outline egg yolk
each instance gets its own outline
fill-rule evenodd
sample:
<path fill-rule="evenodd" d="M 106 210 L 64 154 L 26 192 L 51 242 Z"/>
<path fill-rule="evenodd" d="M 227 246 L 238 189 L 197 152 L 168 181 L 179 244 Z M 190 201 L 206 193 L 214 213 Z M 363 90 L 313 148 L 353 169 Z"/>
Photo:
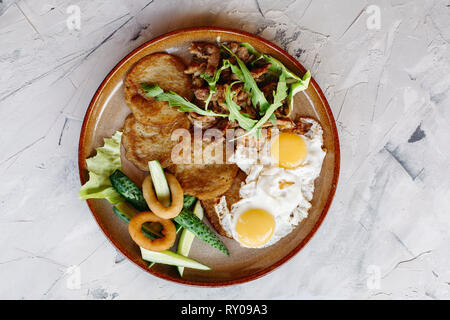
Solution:
<path fill-rule="evenodd" d="M 272 140 L 270 151 L 272 158 L 277 161 L 279 166 L 286 169 L 293 169 L 301 165 L 304 161 L 306 157 L 307 153 L 306 145 L 302 137 L 296 134 L 292 133 L 281 133 Z"/>
<path fill-rule="evenodd" d="M 269 241 L 273 234 L 275 227 L 275 221 L 273 216 L 268 212 L 262 209 L 251 209 L 242 213 L 239 218 L 236 224 L 235 230 L 239 241 L 246 246 L 251 247 L 257 247 L 262 245 Z"/>

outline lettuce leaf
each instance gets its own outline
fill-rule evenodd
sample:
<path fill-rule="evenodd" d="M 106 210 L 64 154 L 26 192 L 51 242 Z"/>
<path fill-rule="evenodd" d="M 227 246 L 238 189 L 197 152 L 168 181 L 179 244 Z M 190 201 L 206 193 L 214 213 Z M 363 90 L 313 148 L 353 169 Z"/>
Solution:
<path fill-rule="evenodd" d="M 104 138 L 104 146 L 96 148 L 97 154 L 90 158 L 86 159 L 87 168 L 89 173 L 89 180 L 80 188 L 79 195 L 80 199 L 83 200 L 94 198 L 101 199 L 106 199 L 112 203 L 118 203 L 124 200 L 123 199 L 112 186 L 109 177 L 115 170 L 121 168 L 120 147 L 122 132 L 118 131 L 110 138 Z"/>

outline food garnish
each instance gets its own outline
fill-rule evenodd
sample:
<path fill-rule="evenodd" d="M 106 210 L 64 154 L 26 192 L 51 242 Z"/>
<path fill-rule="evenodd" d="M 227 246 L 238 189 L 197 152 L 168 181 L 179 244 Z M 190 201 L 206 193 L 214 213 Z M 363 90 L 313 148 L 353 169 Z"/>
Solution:
<path fill-rule="evenodd" d="M 213 247 L 221 251 L 227 255 L 229 255 L 229 251 L 224 244 L 210 228 L 204 223 L 194 214 L 191 211 L 184 210 L 176 217 L 173 219 L 177 222 L 183 227 L 187 229 L 200 239 L 206 242 Z"/>
<path fill-rule="evenodd" d="M 183 208 L 173 219 L 175 221 L 183 227 L 187 229 L 200 239 L 206 242 L 215 248 L 219 250 L 228 255 L 229 255 L 228 249 L 212 230 L 204 223 L 193 213 L 189 210 Z M 149 206 L 153 205 L 149 200 L 153 199 L 147 199 L 146 192 L 152 188 L 150 181 L 144 180 L 143 186 L 144 190 L 144 197 L 146 197 L 147 203 Z M 165 174 L 165 176 L 159 176 L 160 179 L 172 179 L 173 176 L 169 174 Z M 175 201 L 173 197 L 178 195 L 171 193 L 172 204 Z M 171 184 L 174 184 L 174 182 L 168 181 L 171 192 L 172 192 Z M 157 170 L 155 166 L 151 166 L 149 170 Z M 158 189 L 154 191 L 158 194 Z M 161 207 L 156 210 L 162 209 Z"/>
<path fill-rule="evenodd" d="M 141 249 L 143 259 L 150 262 L 149 268 L 156 263 L 160 263 L 201 270 L 210 270 L 209 267 L 199 262 L 168 250 L 174 244 L 176 232 L 182 228 L 179 224 L 170 220 L 160 218 L 153 214 L 150 219 L 145 211 L 149 210 L 142 192 L 131 179 L 126 176 L 121 170 L 120 149 L 120 141 L 122 132 L 118 131 L 110 138 L 104 138 L 105 146 L 97 148 L 97 154 L 93 157 L 86 159 L 88 165 L 89 179 L 81 188 L 79 193 L 80 199 L 105 199 L 114 204 L 113 211 L 121 220 L 128 223 L 132 220 L 130 234 L 134 240 L 142 244 Z M 182 207 L 186 210 L 190 210 L 197 199 L 191 196 L 185 196 L 182 200 Z M 144 216 L 136 210 L 144 210 Z M 149 248 L 161 251 L 148 251 Z M 158 226 L 163 225 L 162 231 Z M 209 228 L 204 224 L 205 229 Z"/>
<path fill-rule="evenodd" d="M 183 267 L 201 270 L 211 270 L 211 268 L 203 264 L 192 259 L 179 254 L 168 250 L 161 252 L 147 250 L 141 247 L 141 253 L 142 259 L 151 262 L 150 266 L 154 264 L 154 263 L 158 263 Z"/>
<path fill-rule="evenodd" d="M 184 256 L 188 256 L 189 253 L 193 242 L 195 238 L 195 234 L 184 228 L 180 236 L 177 249 L 177 253 L 178 253 Z M 197 200 L 194 207 L 193 212 L 200 220 L 202 220 L 204 215 L 204 211 L 202 207 L 201 202 Z M 179 266 L 177 269 L 178 269 L 180 276 L 183 276 L 184 268 Z"/>
<path fill-rule="evenodd" d="M 149 169 L 151 178 L 149 178 L 151 184 L 156 191 L 157 195 L 157 199 L 164 207 L 169 207 L 171 203 L 171 191 L 169 185 L 162 167 L 158 160 L 153 160 L 148 162 Z M 182 189 L 180 193 L 183 193 Z M 184 205 L 183 201 L 181 205 Z"/>
<path fill-rule="evenodd" d="M 147 96 L 154 97 L 158 101 L 164 101 L 168 102 L 171 107 L 179 107 L 177 111 L 184 112 L 193 112 L 197 113 L 201 115 L 210 116 L 227 117 L 227 114 L 220 114 L 207 110 L 202 109 L 197 106 L 176 93 L 172 91 L 168 92 L 164 92 L 157 84 L 149 85 L 151 84 L 142 83 L 141 86 L 144 91 L 145 91 Z"/>
<path fill-rule="evenodd" d="M 289 70 L 278 60 L 269 55 L 264 55 L 265 61 L 271 64 L 270 70 L 275 72 L 280 75 L 284 75 L 285 79 L 290 83 L 288 98 L 288 103 L 289 111 L 288 116 L 292 112 L 293 106 L 293 98 L 297 93 L 307 89 L 310 81 L 311 75 L 309 69 L 302 78 L 299 77 Z"/>
<path fill-rule="evenodd" d="M 89 179 L 81 188 L 79 192 L 79 196 L 81 200 L 94 199 L 92 198 L 105 199 L 114 204 L 123 201 L 123 199 L 117 191 L 113 187 L 109 178 L 110 175 L 117 169 L 121 169 L 120 147 L 122 132 L 118 131 L 110 138 L 104 138 L 104 146 L 96 148 L 96 155 L 87 159 L 86 160 L 87 168 L 89 175 Z"/>
<path fill-rule="evenodd" d="M 154 190 L 153 186 L 157 184 L 152 182 L 152 176 L 147 176 L 144 180 L 142 187 L 142 191 L 147 204 L 152 212 L 161 218 L 168 219 L 174 218 L 181 212 L 183 205 L 183 191 L 179 183 L 173 175 L 166 172 L 164 179 L 167 180 L 170 190 L 171 201 L 169 206 L 165 206 L 160 202 L 155 194 L 155 191 L 158 195 L 158 189 Z M 159 197 L 164 199 L 165 195 Z"/>
<path fill-rule="evenodd" d="M 137 214 L 140 213 L 132 207 L 128 202 L 122 202 L 113 207 L 113 212 L 123 221 L 127 223 Z M 150 223 L 146 223 L 142 226 L 141 230 L 148 238 L 153 239 L 164 236 L 161 233 L 161 228 L 158 224 Z"/>
<path fill-rule="evenodd" d="M 132 181 L 120 170 L 116 169 L 109 177 L 109 178 L 114 189 L 127 201 L 135 208 L 140 211 L 148 211 L 148 207 L 146 202 L 141 191 L 136 184 Z"/>
<path fill-rule="evenodd" d="M 234 72 L 240 79 L 240 80 L 244 82 L 244 90 L 250 94 L 252 102 L 254 108 L 259 110 L 260 115 L 263 115 L 270 105 L 266 98 L 264 94 L 259 88 L 255 80 L 248 69 L 244 62 L 233 52 L 226 46 L 222 44 L 222 46 L 229 54 L 235 58 L 238 64 L 240 69 L 240 73 L 237 73 L 235 68 Z"/>
<path fill-rule="evenodd" d="M 230 121 L 236 120 L 241 128 L 246 129 L 244 130 L 250 131 L 254 126 L 257 120 L 251 119 L 249 115 L 244 113 L 240 112 L 241 108 L 234 100 L 233 102 L 233 97 L 235 92 L 231 91 L 232 85 L 239 83 L 239 81 L 237 81 L 227 86 L 225 94 L 225 100 L 230 112 L 228 117 Z"/>
<path fill-rule="evenodd" d="M 224 53 L 229 55 L 230 59 L 223 58 L 221 67 L 216 70 L 212 76 L 206 72 L 201 73 L 199 77 L 208 83 L 209 92 L 205 100 L 204 109 L 173 92 L 165 92 L 159 87 L 157 83 L 141 83 L 141 88 L 146 92 L 146 96 L 154 98 L 159 101 L 168 101 L 170 106 L 177 106 L 179 112 L 193 112 L 204 116 L 227 117 L 231 121 L 236 120 L 241 128 L 246 129 L 247 133 L 237 138 L 239 138 L 249 135 L 260 137 L 263 125 L 268 121 L 275 123 L 276 119 L 275 112 L 278 108 L 282 107 L 286 99 L 287 101 L 288 111 L 286 116 L 289 116 L 292 111 L 293 105 L 293 97 L 299 92 L 307 89 L 311 75 L 308 70 L 301 78 L 285 67 L 280 61 L 269 55 L 260 53 L 253 48 L 249 43 L 241 43 L 240 46 L 245 47 L 254 58 L 248 64 L 253 67 L 257 61 L 264 60 L 267 65 L 268 70 L 278 77 L 278 82 L 276 88 L 276 92 L 273 92 L 273 103 L 269 102 L 265 93 L 259 87 L 252 73 L 247 66 L 245 62 L 240 59 L 237 54 L 224 44 L 220 44 Z M 217 94 L 217 84 L 224 70 L 229 68 L 231 72 L 238 80 L 230 84 L 225 84 L 225 104 L 228 110 L 228 114 L 214 112 L 208 109 L 213 96 Z M 233 100 L 235 93 L 231 88 L 238 83 L 244 84 L 243 90 L 250 95 L 253 108 L 259 116 L 259 118 L 253 118 L 247 113 L 241 111 L 241 106 Z M 236 64 L 229 62 L 232 57 L 238 63 Z"/>
<path fill-rule="evenodd" d="M 175 241 L 176 237 L 176 230 L 174 225 L 172 221 L 167 219 L 162 218 L 149 211 L 145 212 L 141 212 L 135 215 L 130 221 L 128 227 L 129 232 L 131 237 L 136 244 L 143 248 L 148 250 L 161 252 L 168 249 L 172 247 Z M 141 232 L 142 225 L 147 222 L 160 223 L 163 228 L 161 231 L 162 237 L 153 239 L 151 239 Z"/>

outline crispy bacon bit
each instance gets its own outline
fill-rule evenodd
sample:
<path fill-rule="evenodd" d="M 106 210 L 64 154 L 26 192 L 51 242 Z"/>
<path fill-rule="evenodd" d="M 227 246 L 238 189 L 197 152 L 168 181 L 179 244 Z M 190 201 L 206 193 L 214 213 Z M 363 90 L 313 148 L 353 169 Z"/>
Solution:
<path fill-rule="evenodd" d="M 205 71 L 208 75 L 213 76 L 218 66 L 220 58 L 220 51 L 218 47 L 214 45 L 202 42 L 195 42 L 189 47 L 189 52 L 193 54 L 198 58 L 207 60 L 207 66 Z"/>

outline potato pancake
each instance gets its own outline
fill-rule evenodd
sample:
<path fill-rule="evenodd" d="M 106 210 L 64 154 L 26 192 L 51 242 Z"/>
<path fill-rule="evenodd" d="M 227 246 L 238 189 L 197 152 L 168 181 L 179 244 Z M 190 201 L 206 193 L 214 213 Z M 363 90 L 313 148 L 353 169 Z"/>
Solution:
<path fill-rule="evenodd" d="M 173 164 L 171 157 L 172 148 L 179 142 L 177 140 L 173 141 L 171 138 L 173 131 L 180 128 L 189 129 L 190 122 L 185 114 L 180 113 L 181 116 L 172 124 L 165 126 L 156 126 L 143 124 L 137 121 L 136 117 L 132 113 L 126 118 L 123 131 L 122 142 L 126 152 L 125 157 L 137 167 L 141 170 L 145 171 L 149 171 L 148 166 L 148 161 L 154 160 L 158 160 L 164 168 Z"/>
<path fill-rule="evenodd" d="M 170 107 L 168 103 L 164 101 L 157 101 L 150 97 L 145 97 L 145 93 L 141 87 L 141 83 L 146 83 L 157 84 L 165 91 L 172 91 L 180 95 L 189 100 L 192 98 L 191 81 L 190 76 L 184 73 L 185 67 L 184 63 L 178 57 L 164 53 L 155 53 L 143 58 L 134 66 L 125 79 L 124 85 L 125 101 L 138 121 L 144 124 L 153 125 L 169 125 L 184 114 L 177 111 L 177 108 Z"/>

